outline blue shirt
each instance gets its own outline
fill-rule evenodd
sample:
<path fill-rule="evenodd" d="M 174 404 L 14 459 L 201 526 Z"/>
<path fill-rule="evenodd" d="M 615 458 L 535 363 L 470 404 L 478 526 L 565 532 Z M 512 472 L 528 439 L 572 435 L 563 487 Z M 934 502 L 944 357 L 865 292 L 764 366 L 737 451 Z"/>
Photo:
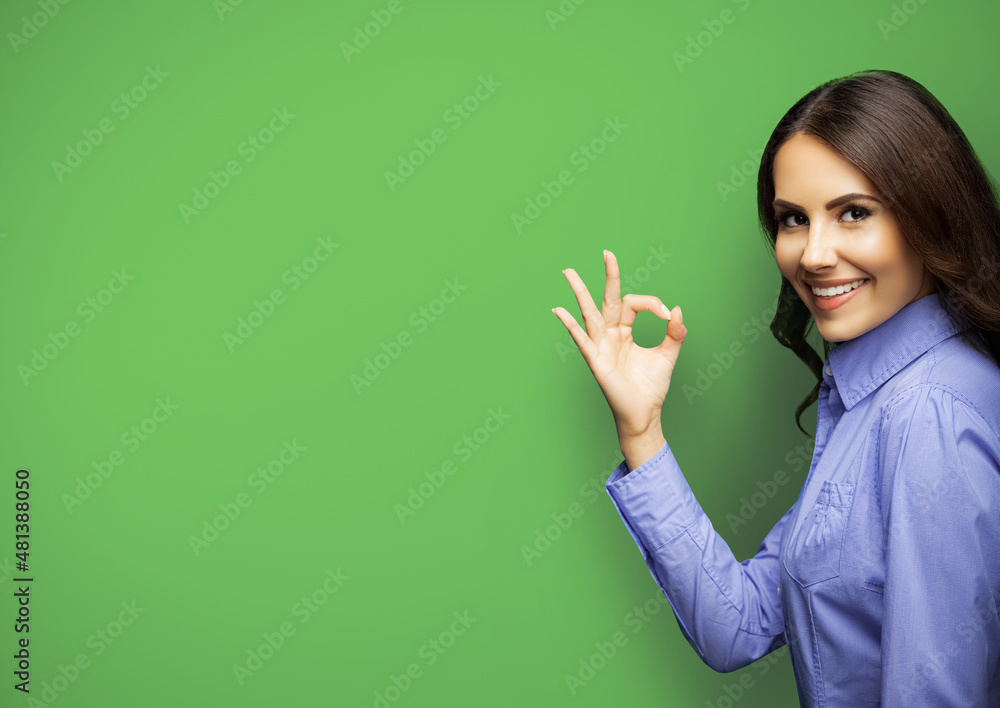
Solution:
<path fill-rule="evenodd" d="M 710 668 L 725 672 L 738 669 L 788 643 L 801 705 L 811 707 L 1000 706 L 1000 368 L 958 334 L 935 292 L 908 305 L 877 327 L 830 350 L 819 393 L 816 441 L 810 469 L 797 500 L 767 534 L 754 557 L 739 563 L 700 507 L 666 443 L 653 458 L 629 473 L 624 460 L 607 479 L 606 489 L 655 580 L 669 600 L 683 634 Z"/>

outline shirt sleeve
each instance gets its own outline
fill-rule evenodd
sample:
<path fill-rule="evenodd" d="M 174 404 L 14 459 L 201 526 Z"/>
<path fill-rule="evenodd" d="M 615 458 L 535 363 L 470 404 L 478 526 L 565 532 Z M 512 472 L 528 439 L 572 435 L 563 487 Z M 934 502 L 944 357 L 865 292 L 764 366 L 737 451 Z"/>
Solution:
<path fill-rule="evenodd" d="M 882 679 L 882 706 L 986 706 L 1000 679 L 1000 621 L 997 610 L 1000 587 L 1000 439 L 973 407 L 941 388 L 922 387 L 911 390 L 886 413 L 880 438 L 880 498 L 885 544 L 885 570 L 881 643 Z"/>
<path fill-rule="evenodd" d="M 769 532 L 753 558 L 738 562 L 697 502 L 668 445 L 664 444 L 655 456 L 629 474 L 624 460 L 613 472 L 606 483 L 606 489 L 626 527 L 639 549 L 655 581 L 669 601 L 683 634 L 704 662 L 716 671 L 727 672 L 742 668 L 786 643 L 779 587 L 779 553 L 783 530 L 790 521 L 793 506 Z"/>

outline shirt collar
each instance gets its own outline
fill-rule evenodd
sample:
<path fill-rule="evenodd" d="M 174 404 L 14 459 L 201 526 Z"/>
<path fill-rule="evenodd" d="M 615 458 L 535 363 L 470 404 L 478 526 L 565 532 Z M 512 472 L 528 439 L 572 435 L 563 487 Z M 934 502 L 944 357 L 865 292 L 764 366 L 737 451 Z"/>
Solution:
<path fill-rule="evenodd" d="M 905 306 L 886 321 L 857 337 L 837 344 L 830 352 L 823 370 L 824 382 L 836 388 L 847 411 L 907 365 L 935 345 L 959 331 L 942 305 L 938 293 L 932 293 Z"/>

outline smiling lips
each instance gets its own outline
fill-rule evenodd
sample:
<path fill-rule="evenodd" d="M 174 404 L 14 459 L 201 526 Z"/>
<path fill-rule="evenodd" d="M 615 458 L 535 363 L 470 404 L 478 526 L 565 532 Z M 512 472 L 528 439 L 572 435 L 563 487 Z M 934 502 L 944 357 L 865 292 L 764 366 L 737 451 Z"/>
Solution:
<path fill-rule="evenodd" d="M 832 310 L 842 305 L 854 297 L 855 293 L 864 288 L 868 283 L 870 279 L 862 278 L 835 286 L 826 288 L 809 285 L 813 301 L 816 308 L 822 310 Z"/>

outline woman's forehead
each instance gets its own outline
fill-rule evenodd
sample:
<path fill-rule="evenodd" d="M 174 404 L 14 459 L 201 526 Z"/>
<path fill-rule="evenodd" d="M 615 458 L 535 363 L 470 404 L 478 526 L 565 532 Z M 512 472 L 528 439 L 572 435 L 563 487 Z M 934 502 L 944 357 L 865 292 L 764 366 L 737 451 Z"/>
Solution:
<path fill-rule="evenodd" d="M 876 188 L 860 170 L 836 151 L 825 141 L 815 136 L 803 133 L 796 133 L 781 146 L 775 155 L 773 169 L 775 193 L 776 197 L 793 202 L 800 200 L 824 200 L 850 192 L 859 192 L 878 196 Z"/>

